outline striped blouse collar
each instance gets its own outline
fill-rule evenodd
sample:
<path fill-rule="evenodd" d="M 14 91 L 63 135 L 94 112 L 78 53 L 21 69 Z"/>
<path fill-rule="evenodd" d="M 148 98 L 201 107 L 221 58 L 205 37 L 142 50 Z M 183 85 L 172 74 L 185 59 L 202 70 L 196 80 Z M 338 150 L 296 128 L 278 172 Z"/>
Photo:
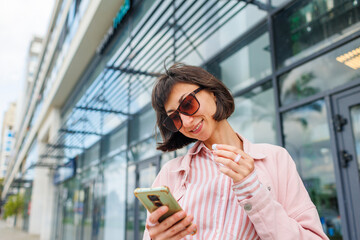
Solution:
<path fill-rule="evenodd" d="M 173 170 L 172 172 L 177 172 L 182 171 L 189 172 L 190 164 L 192 157 L 193 156 L 199 153 L 202 149 L 203 148 L 207 148 L 203 142 L 201 141 L 197 141 L 188 151 L 186 155 L 182 158 L 181 163 L 179 168 Z M 258 152 L 255 147 L 254 149 L 254 144 L 252 143 L 244 137 L 237 133 L 238 137 L 243 141 L 243 144 L 244 152 L 251 156 L 254 160 L 263 160 L 266 156 L 263 152 Z"/>

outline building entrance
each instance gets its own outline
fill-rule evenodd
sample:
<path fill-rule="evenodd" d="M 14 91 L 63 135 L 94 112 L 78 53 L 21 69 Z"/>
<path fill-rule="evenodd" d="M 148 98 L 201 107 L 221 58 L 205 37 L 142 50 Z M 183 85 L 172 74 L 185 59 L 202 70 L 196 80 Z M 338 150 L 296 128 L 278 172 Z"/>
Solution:
<path fill-rule="evenodd" d="M 332 97 L 332 103 L 334 107 L 333 120 L 337 144 L 337 154 L 333 154 L 337 156 L 339 163 L 339 173 L 343 189 L 343 206 L 346 218 L 342 218 L 344 234 L 349 235 L 344 239 L 360 239 L 360 207 L 359 203 L 360 195 L 360 116 L 360 87 L 358 87 L 341 93 L 337 94 Z"/>

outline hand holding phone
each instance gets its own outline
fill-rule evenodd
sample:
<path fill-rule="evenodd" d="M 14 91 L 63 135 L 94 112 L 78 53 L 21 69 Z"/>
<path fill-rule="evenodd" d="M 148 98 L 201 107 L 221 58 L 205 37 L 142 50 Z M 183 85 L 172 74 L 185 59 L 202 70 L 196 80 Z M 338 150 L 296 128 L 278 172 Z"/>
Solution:
<path fill-rule="evenodd" d="M 151 214 L 149 220 L 153 225 L 156 221 L 160 223 L 153 226 L 148 226 L 151 224 L 147 224 L 147 228 L 152 239 L 180 239 L 187 235 L 196 233 L 196 225 L 192 223 L 193 217 L 189 215 L 189 216 L 182 210 L 180 206 L 167 187 L 163 186 L 164 187 L 148 188 L 139 188 L 135 189 L 134 194 Z"/>
<path fill-rule="evenodd" d="M 182 210 L 182 209 L 169 190 L 167 186 L 161 186 L 163 187 L 149 188 L 138 188 L 133 191 L 135 195 L 149 212 L 151 213 L 155 211 L 157 209 L 162 206 L 166 206 L 170 209 L 159 219 L 159 222 L 161 222 L 170 216 L 177 212 Z"/>

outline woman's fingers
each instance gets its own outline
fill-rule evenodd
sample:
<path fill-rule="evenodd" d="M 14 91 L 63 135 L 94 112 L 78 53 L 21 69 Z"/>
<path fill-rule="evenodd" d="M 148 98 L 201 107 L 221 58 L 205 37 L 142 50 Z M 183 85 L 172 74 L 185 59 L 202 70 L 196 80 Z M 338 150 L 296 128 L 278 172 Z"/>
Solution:
<path fill-rule="evenodd" d="M 243 179 L 251 173 L 251 167 L 250 165 L 240 164 L 235 163 L 235 162 L 225 158 L 219 157 L 218 157 L 214 159 L 216 161 L 224 165 L 225 166 L 223 166 L 219 168 L 219 171 L 233 179 L 234 183 L 240 182 Z"/>
<path fill-rule="evenodd" d="M 182 234 L 187 233 L 187 227 L 191 225 L 193 218 L 192 216 L 187 216 L 184 211 L 179 211 L 166 219 L 154 227 L 150 227 L 147 223 L 147 229 L 148 227 L 149 234 L 152 239 L 173 239 L 181 239 L 176 237 Z M 154 223 L 154 220 L 159 219 L 168 209 L 167 207 L 161 211 L 158 209 L 151 214 L 149 218 L 149 223 Z M 191 234 L 192 231 L 189 230 Z M 161 212 L 164 210 L 165 212 Z"/>
<path fill-rule="evenodd" d="M 233 171 L 233 170 L 226 167 L 220 167 L 219 170 L 221 172 L 229 177 L 233 179 L 234 183 L 240 182 L 243 179 L 240 174 Z"/>
<path fill-rule="evenodd" d="M 243 151 L 242 150 L 232 146 L 223 144 L 218 144 L 213 152 L 215 156 L 215 161 L 224 165 L 218 169 L 222 172 L 222 173 L 232 178 L 235 183 L 239 182 L 251 173 L 254 169 L 254 159 Z"/>
<path fill-rule="evenodd" d="M 221 150 L 228 152 L 230 152 L 234 154 L 235 155 L 240 154 L 243 158 L 248 159 L 248 158 L 252 159 L 252 157 L 250 156 L 242 150 L 233 146 L 224 144 L 216 144 L 216 150 L 221 152 Z"/>
<path fill-rule="evenodd" d="M 146 227 L 148 229 L 156 226 L 160 223 L 158 221 L 161 216 L 165 214 L 168 210 L 168 207 L 166 206 L 162 206 L 150 214 L 149 218 L 147 222 Z"/>
<path fill-rule="evenodd" d="M 216 150 L 212 152 L 217 156 L 218 156 L 230 159 L 232 160 L 236 158 L 237 154 L 237 153 L 231 151 L 225 150 Z"/>
<path fill-rule="evenodd" d="M 254 167 L 254 160 L 250 157 L 248 158 L 236 153 L 224 150 L 215 150 L 217 151 L 213 151 L 213 152 L 215 156 L 215 161 L 219 162 L 229 167 L 235 171 L 237 172 L 244 167 L 247 169 L 252 171 Z"/>
<path fill-rule="evenodd" d="M 230 169 L 231 169 L 236 172 L 240 171 L 240 166 L 236 163 L 234 161 L 230 160 L 227 158 L 216 156 L 214 160 L 217 162 L 222 164 L 222 167 L 224 167 L 224 166 L 229 168 Z"/>
<path fill-rule="evenodd" d="M 168 207 L 166 206 L 162 206 L 150 214 L 146 224 L 146 228 L 148 229 L 149 234 L 152 239 L 155 239 L 157 235 L 163 231 L 162 229 L 163 229 L 158 221 L 161 216 L 165 214 L 168 210 Z"/>
<path fill-rule="evenodd" d="M 195 235 L 197 231 L 197 228 L 195 224 L 191 224 L 191 225 L 172 238 L 170 239 L 173 240 L 178 240 L 183 238 L 188 235 Z"/>
<path fill-rule="evenodd" d="M 150 236 L 152 233 L 153 235 L 157 235 L 165 231 L 177 222 L 186 217 L 186 213 L 184 211 L 180 211 L 167 218 L 155 227 L 149 229 Z M 160 209 L 159 207 L 159 209 L 155 211 L 150 215 L 149 220 L 150 220 L 154 213 Z M 161 218 L 160 217 L 160 216 L 156 215 L 155 217 Z"/>
<path fill-rule="evenodd" d="M 185 236 L 192 233 L 196 227 L 193 223 L 192 225 L 193 217 L 194 216 L 188 215 L 190 216 L 186 216 L 185 218 L 178 222 L 173 225 L 168 229 L 161 234 L 159 236 L 160 239 L 180 239 Z"/>

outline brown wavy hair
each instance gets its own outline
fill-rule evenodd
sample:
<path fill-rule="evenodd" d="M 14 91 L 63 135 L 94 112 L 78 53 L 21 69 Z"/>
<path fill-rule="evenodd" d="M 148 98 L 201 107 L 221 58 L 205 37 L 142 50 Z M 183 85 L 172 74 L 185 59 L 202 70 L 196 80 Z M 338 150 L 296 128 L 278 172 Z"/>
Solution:
<path fill-rule="evenodd" d="M 202 87 L 206 90 L 213 93 L 216 98 L 216 111 L 213 117 L 214 120 L 219 121 L 226 119 L 234 112 L 235 105 L 234 104 L 234 100 L 231 94 L 227 88 L 223 83 L 201 67 L 187 65 L 180 63 L 176 63 L 167 70 L 165 66 L 165 73 L 159 76 L 154 86 L 152 93 L 152 105 L 156 113 L 157 121 L 156 123 L 160 131 L 162 138 L 162 142 L 158 142 L 157 149 L 163 151 L 174 151 L 198 140 L 184 136 L 180 131 L 174 133 L 166 129 L 162 124 L 167 115 L 164 105 L 165 104 L 174 85 L 179 82 L 184 83 L 194 84 Z"/>

